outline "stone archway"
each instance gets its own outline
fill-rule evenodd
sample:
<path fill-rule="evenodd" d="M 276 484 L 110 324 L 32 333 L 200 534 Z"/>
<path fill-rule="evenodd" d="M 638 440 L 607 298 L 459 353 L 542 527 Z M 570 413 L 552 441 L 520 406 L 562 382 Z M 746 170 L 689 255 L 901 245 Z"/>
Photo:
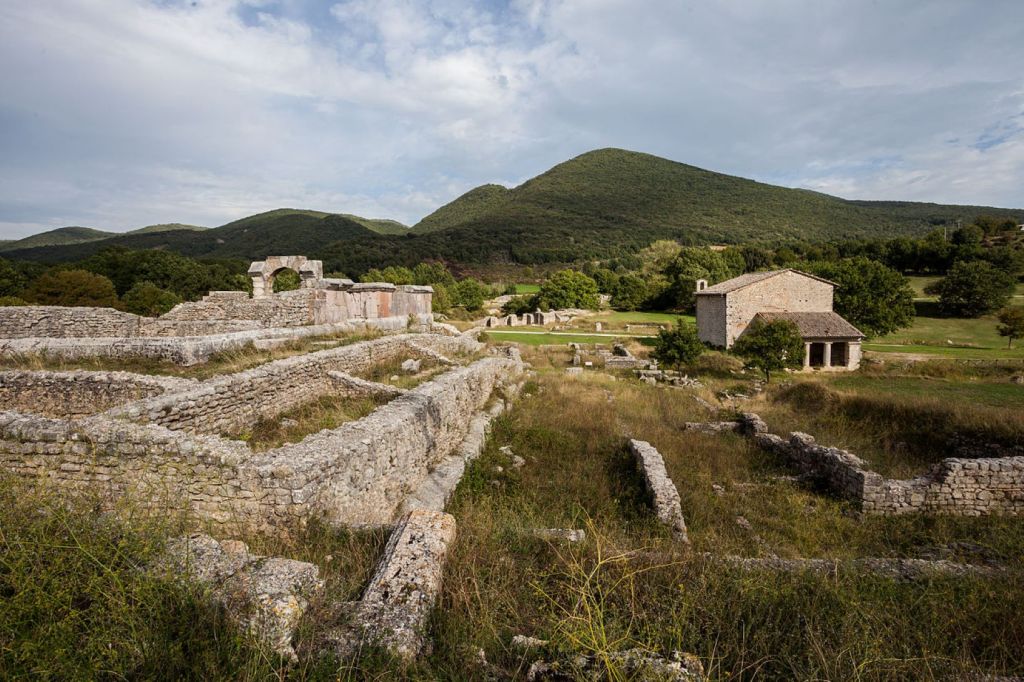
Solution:
<path fill-rule="evenodd" d="M 323 279 L 323 269 L 322 262 L 318 260 L 310 260 L 303 256 L 273 256 L 261 261 L 256 261 L 251 264 L 248 271 L 252 284 L 253 292 L 253 298 L 260 298 L 273 295 L 273 282 L 276 275 L 283 270 L 289 269 L 299 273 L 302 288 L 314 288 L 317 282 Z"/>

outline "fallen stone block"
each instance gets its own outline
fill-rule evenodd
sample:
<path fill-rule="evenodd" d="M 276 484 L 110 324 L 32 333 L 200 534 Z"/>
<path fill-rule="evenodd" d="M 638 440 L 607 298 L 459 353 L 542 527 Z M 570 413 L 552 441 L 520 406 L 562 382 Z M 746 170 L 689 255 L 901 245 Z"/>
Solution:
<path fill-rule="evenodd" d="M 740 431 L 742 424 L 738 421 L 719 421 L 717 422 L 688 422 L 683 425 L 683 430 L 703 433 L 714 434 L 731 431 L 736 432 Z"/>
<path fill-rule="evenodd" d="M 407 374 L 415 374 L 420 371 L 422 362 L 420 360 L 411 358 L 404 360 L 401 364 L 401 370 Z"/>
<path fill-rule="evenodd" d="M 426 623 L 441 590 L 444 565 L 450 545 L 455 540 L 456 526 L 455 518 L 446 513 L 414 509 L 405 516 L 392 533 L 382 559 L 354 613 L 350 626 L 329 636 L 328 640 L 339 655 L 350 655 L 364 645 L 380 646 L 402 659 L 410 661 L 430 647 L 426 635 Z"/>
<path fill-rule="evenodd" d="M 176 578 L 194 582 L 209 590 L 210 596 L 253 637 L 280 655 L 293 661 L 297 658 L 291 643 L 297 627 L 311 600 L 323 592 L 324 583 L 319 577 L 319 568 L 313 564 L 287 559 L 251 555 L 244 543 L 237 541 L 219 542 L 208 535 L 194 534 L 171 542 L 156 569 Z"/>
<path fill-rule="evenodd" d="M 542 528 L 532 530 L 532 534 L 536 537 L 548 541 L 562 541 L 572 543 L 579 543 L 585 540 L 586 534 L 584 530 L 580 529 Z"/>
<path fill-rule="evenodd" d="M 651 495 L 657 517 L 664 524 L 670 527 L 678 540 L 685 543 L 689 543 L 686 525 L 683 516 L 678 491 L 669 477 L 661 454 L 648 442 L 630 439 L 629 446 L 637 461 L 638 467 L 644 479 L 646 488 Z"/>

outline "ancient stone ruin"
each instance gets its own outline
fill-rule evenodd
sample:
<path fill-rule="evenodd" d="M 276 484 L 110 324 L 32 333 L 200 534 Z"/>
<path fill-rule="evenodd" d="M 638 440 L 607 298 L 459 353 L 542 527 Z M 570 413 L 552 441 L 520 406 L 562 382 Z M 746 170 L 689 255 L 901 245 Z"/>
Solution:
<path fill-rule="evenodd" d="M 45 306 L 0 307 L 0 355 L 38 353 L 70 359 L 99 356 L 118 358 L 145 357 L 187 365 L 205 361 L 215 353 L 249 345 L 272 344 L 298 338 L 371 328 L 387 331 L 429 328 L 432 322 L 431 307 L 433 290 L 428 286 L 396 285 L 388 283 L 355 283 L 350 280 L 323 278 L 322 263 L 299 256 L 277 256 L 253 263 L 249 270 L 253 291 L 213 291 L 200 301 L 183 303 L 156 319 L 104 308 Z M 299 272 L 301 287 L 297 290 L 273 293 L 274 279 L 287 269 Z"/>

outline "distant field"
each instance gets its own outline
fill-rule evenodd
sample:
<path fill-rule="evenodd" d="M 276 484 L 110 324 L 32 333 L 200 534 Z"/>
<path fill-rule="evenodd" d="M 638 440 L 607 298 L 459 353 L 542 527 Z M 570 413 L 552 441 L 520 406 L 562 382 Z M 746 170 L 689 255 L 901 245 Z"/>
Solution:
<path fill-rule="evenodd" d="M 927 353 L 946 357 L 982 359 L 1024 358 L 1024 343 L 1018 341 L 1013 349 L 1007 349 L 1006 339 L 997 335 L 995 318 L 966 319 L 922 317 L 918 316 L 911 327 L 876 339 L 864 344 L 865 349 L 880 352 Z"/>
<path fill-rule="evenodd" d="M 935 276 L 930 276 L 926 277 L 922 276 L 909 276 L 908 279 L 915 293 L 915 299 L 920 300 L 935 300 L 935 298 L 924 293 L 924 288 L 928 285 L 942 278 Z"/>
<path fill-rule="evenodd" d="M 524 294 L 531 294 L 539 292 L 540 286 L 539 284 L 527 283 L 517 283 L 515 286 L 519 295 Z"/>
<path fill-rule="evenodd" d="M 1024 408 L 1024 390 L 1019 386 L 1008 382 L 960 381 L 923 377 L 887 377 L 883 379 L 855 374 L 835 378 L 830 381 L 830 385 L 841 390 L 850 390 L 871 394 L 879 393 L 908 398 L 929 398 L 947 401 L 952 404 L 961 403 L 999 407 Z"/>
<path fill-rule="evenodd" d="M 613 311 L 594 317 L 597 319 L 614 323 L 633 324 L 640 324 L 649 323 L 661 324 L 665 323 L 672 324 L 680 317 L 692 323 L 696 321 L 692 315 L 682 315 L 674 313 L 664 312 L 647 312 L 635 311 L 629 312 Z"/>

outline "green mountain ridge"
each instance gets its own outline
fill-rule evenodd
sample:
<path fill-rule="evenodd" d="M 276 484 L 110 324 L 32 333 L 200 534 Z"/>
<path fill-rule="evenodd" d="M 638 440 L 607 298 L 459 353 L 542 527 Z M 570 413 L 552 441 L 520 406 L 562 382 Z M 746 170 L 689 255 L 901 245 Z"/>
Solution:
<path fill-rule="evenodd" d="M 425 217 L 410 229 L 394 221 L 300 209 L 276 209 L 197 232 L 185 229 L 106 236 L 82 242 L 5 248 L 4 257 L 51 262 L 77 261 L 111 245 L 131 249 L 165 248 L 198 258 L 261 259 L 269 255 L 300 254 L 324 260 L 325 270 L 355 276 L 370 268 L 391 264 L 411 265 L 424 260 L 439 260 L 455 265 L 565 263 L 630 254 L 658 239 L 672 239 L 692 245 L 752 242 L 775 243 L 793 240 L 830 241 L 869 237 L 920 236 L 939 226 L 972 221 L 978 214 L 1024 218 L 1024 210 L 905 202 L 851 201 L 809 190 L 784 188 L 710 171 L 646 154 L 603 148 L 562 163 L 512 189 L 492 184 L 477 187 Z"/>

